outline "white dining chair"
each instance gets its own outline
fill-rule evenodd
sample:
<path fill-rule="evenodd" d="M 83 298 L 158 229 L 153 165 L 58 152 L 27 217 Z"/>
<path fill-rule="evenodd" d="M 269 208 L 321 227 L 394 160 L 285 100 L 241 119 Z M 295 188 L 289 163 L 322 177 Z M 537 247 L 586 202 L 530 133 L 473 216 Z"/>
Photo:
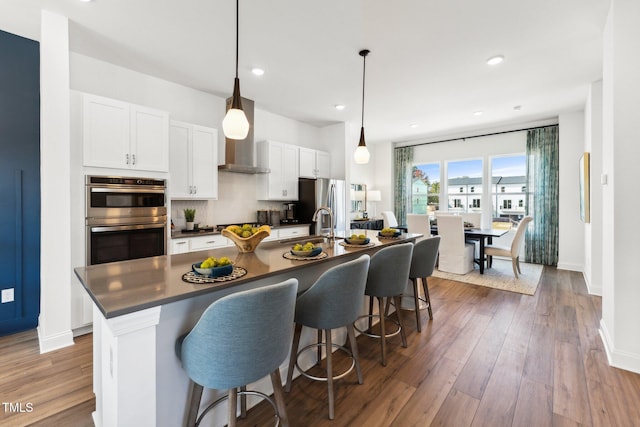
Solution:
<path fill-rule="evenodd" d="M 487 258 L 487 268 L 491 268 L 493 256 L 500 256 L 510 258 L 512 262 L 512 266 L 515 277 L 518 278 L 518 273 L 522 274 L 519 263 L 519 253 L 522 246 L 522 242 L 528 223 L 532 221 L 532 216 L 525 216 L 520 222 L 516 230 L 514 237 L 510 246 L 489 245 L 485 246 L 485 255 Z"/>
<path fill-rule="evenodd" d="M 407 214 L 407 229 L 408 233 L 414 233 L 423 234 L 423 236 L 427 238 L 431 236 L 431 232 L 429 218 L 428 214 Z"/>
<path fill-rule="evenodd" d="M 458 274 L 465 274 L 473 270 L 474 266 L 474 259 L 475 245 L 472 243 L 466 243 L 462 217 L 459 215 L 442 215 L 438 217 L 438 234 L 441 238 L 439 253 L 438 270 Z"/>
<path fill-rule="evenodd" d="M 383 227 L 386 228 L 397 228 L 402 230 L 407 231 L 407 228 L 405 226 L 401 226 L 399 225 L 395 215 L 392 211 L 382 211 L 381 214 L 383 218 Z"/>

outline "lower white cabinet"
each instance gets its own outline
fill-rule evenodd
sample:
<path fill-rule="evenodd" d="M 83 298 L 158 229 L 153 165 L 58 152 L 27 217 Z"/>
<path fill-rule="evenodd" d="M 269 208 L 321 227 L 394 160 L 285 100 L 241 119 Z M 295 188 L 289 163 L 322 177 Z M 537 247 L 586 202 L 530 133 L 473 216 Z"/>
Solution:
<path fill-rule="evenodd" d="M 231 246 L 234 244 L 222 235 L 206 235 L 204 236 L 198 236 L 176 239 L 171 239 L 171 253 L 172 255 L 204 250 L 222 247 Z"/>
<path fill-rule="evenodd" d="M 279 239 L 285 239 L 297 237 L 303 237 L 309 235 L 309 225 L 305 226 L 286 227 L 278 229 L 279 235 Z"/>

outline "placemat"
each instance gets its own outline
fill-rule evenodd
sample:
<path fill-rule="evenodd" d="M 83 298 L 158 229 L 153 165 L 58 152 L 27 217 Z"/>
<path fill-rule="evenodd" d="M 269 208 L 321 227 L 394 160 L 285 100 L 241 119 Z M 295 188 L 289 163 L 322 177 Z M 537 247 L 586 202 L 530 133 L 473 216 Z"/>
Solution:
<path fill-rule="evenodd" d="M 385 236 L 379 235 L 376 237 L 380 240 L 398 240 L 402 237 L 398 236 Z"/>
<path fill-rule="evenodd" d="M 322 252 L 319 254 L 315 256 L 299 256 L 295 255 L 290 252 L 286 252 L 282 254 L 284 258 L 292 260 L 300 260 L 304 261 L 315 260 L 321 259 L 326 257 L 329 255 L 325 252 Z"/>
<path fill-rule="evenodd" d="M 339 245 L 350 248 L 363 248 L 375 246 L 376 245 L 372 242 L 370 242 L 366 244 L 350 244 L 346 242 L 339 242 Z"/>
<path fill-rule="evenodd" d="M 242 267 L 235 266 L 233 270 L 230 274 L 224 276 L 214 277 L 208 277 L 200 275 L 192 271 L 187 272 L 182 276 L 182 280 L 189 283 L 198 284 L 203 284 L 223 282 L 234 280 L 238 278 L 242 277 L 247 274 L 247 270 Z"/>

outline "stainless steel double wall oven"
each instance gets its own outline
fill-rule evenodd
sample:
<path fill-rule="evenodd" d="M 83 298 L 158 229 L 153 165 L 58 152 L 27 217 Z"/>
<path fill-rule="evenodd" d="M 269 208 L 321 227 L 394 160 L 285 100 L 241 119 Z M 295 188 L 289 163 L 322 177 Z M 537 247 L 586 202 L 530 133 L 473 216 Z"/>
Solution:
<path fill-rule="evenodd" d="M 167 227 L 166 196 L 166 184 L 164 180 L 142 178 L 103 176 L 86 176 L 86 214 L 87 264 L 90 265 L 162 255 L 166 255 Z"/>

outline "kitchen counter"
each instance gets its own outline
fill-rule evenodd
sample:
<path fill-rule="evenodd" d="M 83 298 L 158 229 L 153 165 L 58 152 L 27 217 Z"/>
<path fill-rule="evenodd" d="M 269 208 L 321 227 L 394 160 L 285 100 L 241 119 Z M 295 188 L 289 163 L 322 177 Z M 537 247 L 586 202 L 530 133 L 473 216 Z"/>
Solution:
<path fill-rule="evenodd" d="M 204 294 L 244 284 L 251 281 L 306 268 L 313 264 L 324 264 L 338 257 L 352 258 L 357 255 L 374 251 L 383 246 L 414 239 L 420 235 L 403 235 L 398 239 L 377 239 L 377 232 L 368 231 L 373 247 L 357 248 L 345 247 L 339 243 L 344 241 L 337 239 L 332 243 L 317 243 L 328 256 L 323 259 L 307 261 L 290 260 L 283 257 L 283 253 L 288 252 L 293 243 L 285 244 L 278 242 L 262 242 L 253 253 L 240 253 L 235 246 L 181 254 L 147 258 L 76 268 L 75 273 L 97 307 L 106 319 Z M 194 284 L 183 281 L 182 276 L 191 270 L 192 264 L 203 260 L 210 256 L 230 258 L 234 264 L 247 270 L 246 276 L 229 281 L 210 284 Z"/>
<path fill-rule="evenodd" d="M 196 252 L 76 268 L 75 272 L 93 301 L 93 388 L 96 398 L 96 410 L 92 415 L 96 426 L 151 426 L 156 427 L 184 425 L 190 381 L 174 351 L 176 339 L 191 330 L 202 314 L 217 299 L 234 292 L 275 284 L 292 277 L 299 280 L 299 292 L 310 287 L 320 275 L 329 268 L 366 253 L 371 254 L 385 246 L 415 240 L 421 234 L 404 234 L 398 240 L 378 239 L 376 231 L 366 230 L 373 243 L 373 247 L 353 248 L 340 245 L 341 240 L 320 244 L 328 256 L 322 259 L 301 261 L 286 259 L 282 255 L 289 251 L 293 243 L 262 242 L 254 253 L 239 253 L 235 246 Z M 226 256 L 248 271 L 245 276 L 231 281 L 198 285 L 184 282 L 181 276 L 191 270 L 191 264 L 203 260 L 209 256 Z M 226 411 L 213 411 L 207 418 L 207 425 L 222 426 L 226 425 Z M 247 387 L 268 394 L 272 393 L 269 376 Z M 307 369 L 315 363 L 314 351 L 299 357 L 301 369 Z M 205 389 L 202 402 L 210 402 L 222 396 L 223 391 Z M 316 334 L 306 330 L 301 339 L 301 346 L 310 345 Z M 343 330 L 334 330 L 332 339 L 336 343 L 345 342 L 346 336 Z M 361 311 L 365 314 L 367 306 L 363 295 Z M 286 369 L 287 361 L 280 368 Z"/>

